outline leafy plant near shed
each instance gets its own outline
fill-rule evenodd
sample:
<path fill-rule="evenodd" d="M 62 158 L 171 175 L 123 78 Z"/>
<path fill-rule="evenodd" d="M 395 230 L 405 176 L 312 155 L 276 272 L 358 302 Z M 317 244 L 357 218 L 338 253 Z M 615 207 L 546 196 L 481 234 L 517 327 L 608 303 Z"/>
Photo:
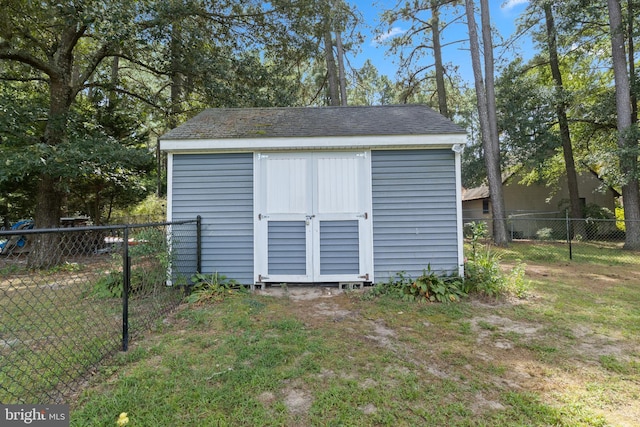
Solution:
<path fill-rule="evenodd" d="M 486 222 L 477 222 L 473 221 L 475 222 L 466 223 L 464 227 L 465 227 L 465 237 L 468 237 L 470 241 L 472 249 L 472 257 L 476 257 L 480 248 L 480 240 L 486 238 L 488 234 L 488 231 Z"/>
<path fill-rule="evenodd" d="M 491 251 L 489 247 L 480 243 L 486 236 L 487 230 L 485 223 L 468 223 L 466 227 L 467 236 L 471 243 L 471 257 L 466 261 L 464 279 L 455 274 L 447 276 L 432 270 L 430 264 L 417 279 L 413 279 L 404 272 L 397 273 L 388 282 L 376 285 L 366 296 L 371 297 L 382 295 L 390 295 L 404 300 L 438 302 L 446 303 L 459 301 L 464 296 L 474 293 L 494 298 L 507 294 L 522 298 L 526 296 L 530 284 L 525 279 L 525 265 L 518 261 L 510 273 L 504 273 L 500 265 L 500 255 Z"/>
<path fill-rule="evenodd" d="M 244 291 L 245 288 L 232 279 L 228 279 L 226 276 L 218 274 L 218 271 L 211 274 L 198 273 L 192 276 L 192 280 L 193 284 L 191 293 L 187 298 L 187 302 L 191 303 L 200 304 L 208 302 L 221 302 L 227 297 L 237 292 Z"/>
<path fill-rule="evenodd" d="M 406 300 L 413 301 L 442 302 L 445 303 L 458 301 L 465 294 L 463 290 L 463 283 L 457 275 L 443 276 L 432 270 L 429 264 L 427 269 L 423 270 L 423 274 L 414 280 L 404 272 L 398 273 L 387 282 L 375 286 L 372 291 L 372 296 L 387 294 Z"/>
<path fill-rule="evenodd" d="M 510 274 L 505 274 L 500 266 L 500 254 L 492 252 L 488 246 L 481 247 L 477 244 L 480 239 L 486 235 L 486 224 L 482 223 L 469 223 L 468 229 L 471 233 L 470 239 L 472 244 L 472 250 L 471 255 L 465 264 L 464 293 L 478 293 L 490 297 L 496 297 L 506 294 L 511 294 L 519 298 L 526 296 L 529 285 L 524 277 L 525 269 L 525 265 L 518 260 Z"/>
<path fill-rule="evenodd" d="M 409 288 L 404 290 L 404 293 L 411 296 L 416 300 L 426 299 L 431 302 L 454 302 L 459 300 L 464 294 L 462 281 L 457 275 L 447 276 L 442 276 L 431 270 L 431 266 L 429 264 L 427 269 L 423 271 L 423 274 L 414 281 Z"/>
<path fill-rule="evenodd" d="M 165 284 L 167 277 L 167 270 L 170 265 L 172 255 L 169 250 L 169 245 L 163 230 L 152 228 L 142 230 L 135 235 L 135 245 L 130 245 L 128 249 L 129 255 L 132 259 L 130 277 L 130 294 L 138 294 L 152 291 L 155 286 Z M 113 254 L 113 264 L 118 267 L 113 270 L 105 272 L 96 283 L 95 288 L 96 295 L 107 298 L 114 297 L 118 298 L 122 297 L 123 287 L 122 259 L 123 253 L 119 250 Z"/>

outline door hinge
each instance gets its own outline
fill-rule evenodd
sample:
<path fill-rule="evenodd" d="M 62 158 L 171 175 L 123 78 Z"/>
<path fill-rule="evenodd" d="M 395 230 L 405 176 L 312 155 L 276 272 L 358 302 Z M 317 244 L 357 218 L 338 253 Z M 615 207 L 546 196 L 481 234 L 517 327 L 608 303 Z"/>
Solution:
<path fill-rule="evenodd" d="M 364 218 L 365 220 L 368 219 L 368 214 L 366 211 L 365 213 L 358 215 L 355 216 L 359 218 Z"/>
<path fill-rule="evenodd" d="M 270 217 L 268 215 L 258 214 L 258 219 L 260 220 L 265 219 L 269 219 Z"/>
<path fill-rule="evenodd" d="M 259 283 L 263 282 L 264 279 L 267 279 L 268 281 L 269 277 L 268 276 L 264 276 L 260 274 L 258 276 L 258 281 Z"/>
<path fill-rule="evenodd" d="M 368 281 L 369 279 L 369 274 L 367 273 L 365 274 L 357 277 L 363 279 L 364 279 Z"/>

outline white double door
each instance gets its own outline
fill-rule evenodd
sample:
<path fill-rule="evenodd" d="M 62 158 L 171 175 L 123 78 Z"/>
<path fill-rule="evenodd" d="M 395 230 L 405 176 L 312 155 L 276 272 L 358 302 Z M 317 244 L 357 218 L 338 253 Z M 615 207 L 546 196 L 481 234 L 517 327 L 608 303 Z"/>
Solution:
<path fill-rule="evenodd" d="M 371 281 L 373 272 L 371 200 L 371 175 L 370 152 L 333 152 L 320 152 L 256 153 L 255 158 L 254 206 L 255 214 L 255 282 L 312 283 L 316 282 Z"/>

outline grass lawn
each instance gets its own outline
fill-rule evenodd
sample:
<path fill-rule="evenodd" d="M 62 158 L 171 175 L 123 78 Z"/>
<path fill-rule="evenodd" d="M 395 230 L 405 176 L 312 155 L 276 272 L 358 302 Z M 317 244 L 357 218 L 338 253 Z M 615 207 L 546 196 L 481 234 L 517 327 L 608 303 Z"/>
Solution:
<path fill-rule="evenodd" d="M 304 293 L 293 287 L 279 295 L 232 293 L 220 304 L 186 305 L 98 372 L 87 389 L 76 397 L 71 409 L 71 426 L 114 426 L 121 411 L 128 414 L 130 426 L 332 426 L 399 426 L 633 426 L 640 420 L 640 268 L 625 262 L 604 264 L 557 261 L 528 263 L 527 274 L 532 289 L 526 299 L 487 300 L 474 297 L 452 304 L 416 304 L 383 297 L 371 299 L 359 291 L 340 293 L 334 288 Z"/>

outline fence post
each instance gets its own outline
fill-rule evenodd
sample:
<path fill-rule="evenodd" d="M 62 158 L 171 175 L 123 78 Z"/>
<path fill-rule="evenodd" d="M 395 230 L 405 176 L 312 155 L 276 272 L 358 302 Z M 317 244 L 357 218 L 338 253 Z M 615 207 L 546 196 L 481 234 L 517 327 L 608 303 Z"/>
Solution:
<path fill-rule="evenodd" d="M 566 211 L 566 232 L 567 240 L 569 247 L 569 259 L 572 260 L 572 243 L 571 230 L 571 226 L 569 217 L 569 213 L 570 212 Z"/>
<path fill-rule="evenodd" d="M 199 214 L 197 217 L 196 247 L 196 272 L 201 274 L 202 262 L 202 254 L 201 256 L 202 248 L 202 218 Z"/>
<path fill-rule="evenodd" d="M 129 233 L 129 227 L 125 227 L 123 233 L 123 285 L 122 294 L 123 300 L 122 323 L 122 351 L 128 351 L 129 332 L 128 317 L 128 305 L 130 282 L 130 259 L 128 247 Z"/>
<path fill-rule="evenodd" d="M 514 226 L 512 216 L 512 214 L 510 214 L 508 218 L 509 218 L 510 223 L 511 235 L 511 241 L 513 241 L 514 237 Z"/>

